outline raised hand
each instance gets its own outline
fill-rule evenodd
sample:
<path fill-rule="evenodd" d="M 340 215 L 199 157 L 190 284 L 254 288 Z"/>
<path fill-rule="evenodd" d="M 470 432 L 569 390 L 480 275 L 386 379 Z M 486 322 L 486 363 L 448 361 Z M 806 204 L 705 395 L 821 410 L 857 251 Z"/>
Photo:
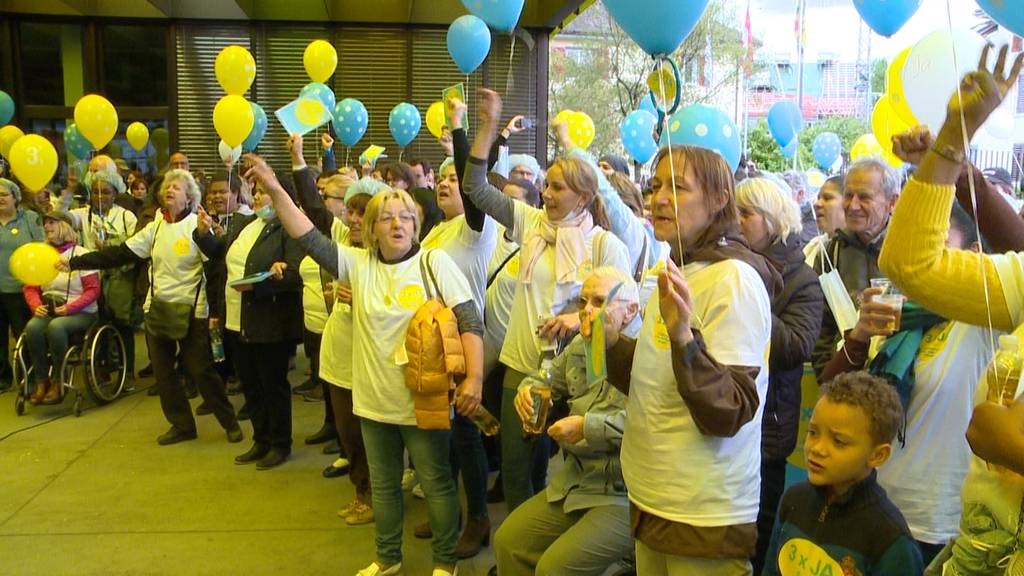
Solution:
<path fill-rule="evenodd" d="M 905 132 L 892 137 L 893 145 L 893 154 L 903 161 L 914 166 L 919 165 L 925 154 L 931 147 L 934 141 L 934 137 L 929 130 L 927 126 L 922 125 Z"/>
<path fill-rule="evenodd" d="M 197 231 L 202 235 L 208 234 L 214 227 L 215 223 L 212 217 L 205 210 L 201 204 L 197 208 Z"/>
<path fill-rule="evenodd" d="M 458 98 L 451 97 L 446 100 L 445 104 L 448 116 L 449 123 L 449 127 L 452 131 L 463 127 L 463 123 L 467 109 L 465 102 Z"/>
<path fill-rule="evenodd" d="M 303 137 L 298 134 L 293 134 L 288 138 L 287 145 L 293 164 L 299 165 L 300 164 L 304 164 L 304 144 Z"/>
<path fill-rule="evenodd" d="M 524 119 L 524 115 L 515 115 L 509 121 L 505 128 L 510 134 L 515 134 L 520 132 L 524 130 L 520 123 Z"/>
<path fill-rule="evenodd" d="M 481 88 L 478 93 L 478 112 L 481 123 L 493 129 L 497 127 L 501 115 L 502 107 L 502 100 L 500 96 L 497 92 L 485 88 Z"/>
<path fill-rule="evenodd" d="M 571 150 L 576 147 L 569 136 L 569 129 L 568 122 L 564 119 L 556 119 L 552 121 L 551 126 L 554 131 L 560 146 L 565 150 Z"/>
<path fill-rule="evenodd" d="M 1011 87 L 1015 86 L 1024 61 L 1024 53 L 1018 54 L 1011 67 L 1007 70 L 1008 45 L 1002 45 L 994 67 L 990 72 L 988 68 L 988 59 L 992 44 L 987 44 L 983 50 L 979 62 L 978 69 L 968 74 L 962 79 L 959 92 L 952 95 L 947 107 L 947 122 L 962 122 L 970 138 L 975 133 L 1005 98 Z"/>
<path fill-rule="evenodd" d="M 660 312 L 671 341 L 678 345 L 684 346 L 694 339 L 690 322 L 692 315 L 692 299 L 689 287 L 681 271 L 673 261 L 669 259 L 667 270 L 659 274 L 658 281 Z"/>
<path fill-rule="evenodd" d="M 274 194 L 275 190 L 271 189 L 280 189 L 280 185 L 273 171 L 262 158 L 254 154 L 248 154 L 244 156 L 246 163 L 249 167 L 243 176 L 249 183 L 253 185 L 257 182 L 262 184 L 268 193 Z"/>
<path fill-rule="evenodd" d="M 332 149 L 335 141 L 330 135 L 329 131 L 325 131 L 325 132 L 321 134 L 321 145 L 324 150 Z"/>

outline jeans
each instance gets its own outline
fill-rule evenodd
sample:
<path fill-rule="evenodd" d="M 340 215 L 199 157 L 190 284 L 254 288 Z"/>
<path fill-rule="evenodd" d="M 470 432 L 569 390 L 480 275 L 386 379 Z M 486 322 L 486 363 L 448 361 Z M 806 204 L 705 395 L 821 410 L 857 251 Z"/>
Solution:
<path fill-rule="evenodd" d="M 31 316 L 30 312 L 21 292 L 15 293 L 0 293 L 0 359 L 2 363 L 0 367 L 0 389 L 5 389 L 10 383 L 11 375 L 11 366 L 8 356 L 8 332 L 13 333 L 15 340 L 20 336 Z"/>
<path fill-rule="evenodd" d="M 514 407 L 514 400 L 520 383 L 526 375 L 507 367 L 505 376 L 501 409 L 501 452 L 502 464 L 501 469 L 505 502 L 510 513 L 534 495 L 544 490 L 550 451 L 549 437 L 545 434 L 526 436 L 523 430 L 522 422 Z"/>
<path fill-rule="evenodd" d="M 754 574 L 760 574 L 765 564 L 765 557 L 767 553 L 778 507 L 785 490 L 786 466 L 786 460 L 763 460 L 761 466 L 760 505 L 757 520 L 757 527 L 758 537 L 755 550 L 755 556 L 752 560 Z"/>
<path fill-rule="evenodd" d="M 458 464 L 456 472 L 460 471 L 465 488 L 467 504 L 467 514 L 469 519 L 482 519 L 488 517 L 487 502 L 488 461 L 485 453 L 479 428 L 469 419 L 457 413 L 452 423 L 452 440 L 453 458 Z"/>
<path fill-rule="evenodd" d="M 65 355 L 69 347 L 69 336 L 78 333 L 84 333 L 96 321 L 96 313 L 79 313 L 68 316 L 50 317 L 33 317 L 24 328 L 33 370 L 33 380 L 37 383 L 49 378 L 51 362 L 55 368 L 54 380 L 59 382 L 63 375 L 59 373 Z"/>
<path fill-rule="evenodd" d="M 416 466 L 417 476 L 424 491 L 430 525 L 433 534 L 432 547 L 434 565 L 454 565 L 456 561 L 455 550 L 458 537 L 458 496 L 452 479 L 449 458 L 450 430 L 422 430 L 412 426 L 387 424 L 363 418 L 361 424 L 369 466 L 376 531 L 377 561 L 389 565 L 399 563 L 402 559 L 403 494 L 401 481 L 404 469 L 403 449 L 408 450 Z"/>
<path fill-rule="evenodd" d="M 293 342 L 252 343 L 239 341 L 236 368 L 240 381 L 253 428 L 253 439 L 256 444 L 274 448 L 286 454 L 290 453 L 292 441 L 292 410 L 291 389 L 287 378 L 290 354 L 294 348 Z"/>
<path fill-rule="evenodd" d="M 227 398 L 224 385 L 214 368 L 209 339 L 208 320 L 191 318 L 186 336 L 181 340 L 176 341 L 147 333 L 148 347 L 161 402 L 161 407 L 168 422 L 179 431 L 190 432 L 196 429 L 191 407 L 184 389 L 175 372 L 175 364 L 180 346 L 180 356 L 185 372 L 196 385 L 205 403 L 213 412 L 218 421 L 225 430 L 231 430 L 238 427 L 233 407 Z"/>

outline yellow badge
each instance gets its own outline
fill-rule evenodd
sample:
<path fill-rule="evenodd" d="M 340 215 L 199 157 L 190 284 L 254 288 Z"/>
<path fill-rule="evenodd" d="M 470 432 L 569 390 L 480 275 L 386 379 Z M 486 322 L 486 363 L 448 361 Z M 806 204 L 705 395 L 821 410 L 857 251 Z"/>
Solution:
<path fill-rule="evenodd" d="M 186 238 L 179 238 L 174 242 L 173 247 L 173 251 L 176 255 L 183 256 L 188 255 L 191 251 L 191 241 Z"/>
<path fill-rule="evenodd" d="M 660 350 L 669 350 L 671 346 L 670 338 L 667 329 L 667 327 L 660 313 L 660 310 L 656 310 L 655 313 L 653 329 L 653 339 L 655 347 Z"/>
<path fill-rule="evenodd" d="M 400 290 L 397 297 L 398 304 L 402 307 L 408 310 L 416 310 L 425 303 L 426 299 L 425 293 L 423 287 L 419 285 L 407 285 Z"/>
<path fill-rule="evenodd" d="M 520 258 L 518 253 L 510 259 L 506 266 L 506 270 L 508 274 L 512 277 L 518 277 L 520 270 Z"/>
<path fill-rule="evenodd" d="M 939 354 L 943 349 L 949 337 L 953 324 L 951 321 L 934 326 L 926 332 L 922 340 L 919 352 L 919 358 L 933 358 Z"/>
<path fill-rule="evenodd" d="M 842 576 L 847 573 L 840 564 L 830 557 L 826 551 L 811 541 L 805 539 L 796 538 L 787 541 L 780 551 L 778 559 L 779 573 L 783 576 Z M 850 574 L 855 574 L 851 570 Z"/>
<path fill-rule="evenodd" d="M 585 280 L 593 271 L 594 267 L 592 262 L 589 258 L 581 264 L 579 268 L 578 275 L 580 278 Z"/>
<path fill-rule="evenodd" d="M 16 228 L 12 228 L 11 230 L 11 234 L 13 235 L 17 235 L 19 234 L 19 230 Z"/>

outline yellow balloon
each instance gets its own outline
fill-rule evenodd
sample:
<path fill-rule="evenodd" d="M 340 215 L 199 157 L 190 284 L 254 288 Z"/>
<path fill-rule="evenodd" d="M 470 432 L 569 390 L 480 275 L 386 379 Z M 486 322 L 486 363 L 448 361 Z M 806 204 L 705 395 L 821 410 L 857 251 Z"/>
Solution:
<path fill-rule="evenodd" d="M 892 137 L 912 129 L 902 119 L 898 117 L 892 107 L 891 100 L 887 95 L 883 95 L 876 104 L 872 114 L 871 123 L 873 132 L 883 152 L 883 157 L 894 167 L 901 167 L 903 162 L 893 154 Z"/>
<path fill-rule="evenodd" d="M 310 78 L 315 82 L 324 83 L 334 72 L 336 68 L 338 59 L 336 50 L 331 44 L 323 40 L 315 40 L 308 45 L 304 52 L 303 61 L 305 69 Z"/>
<path fill-rule="evenodd" d="M 865 134 L 856 140 L 851 150 L 850 156 L 851 160 L 856 160 L 873 156 L 877 157 L 881 157 L 884 151 L 879 144 L 874 134 Z"/>
<path fill-rule="evenodd" d="M 587 149 L 592 142 L 596 134 L 595 126 L 591 118 L 585 112 L 574 112 L 569 121 L 569 138 L 575 145 L 582 149 Z"/>
<path fill-rule="evenodd" d="M 32 242 L 19 247 L 12 253 L 9 263 L 9 268 L 11 272 L 22 284 L 30 286 L 43 286 L 48 284 L 58 276 L 56 265 L 60 258 L 58 250 L 46 242 Z"/>
<path fill-rule="evenodd" d="M 426 121 L 429 132 L 436 138 L 440 138 L 442 134 L 442 130 L 445 124 L 445 105 L 442 101 L 437 101 L 430 106 L 426 114 Z"/>
<path fill-rule="evenodd" d="M 10 149 L 9 157 L 13 174 L 32 192 L 41 190 L 50 182 L 56 172 L 58 163 L 58 155 L 52 144 L 42 136 L 31 134 L 18 139 Z"/>
<path fill-rule="evenodd" d="M 553 122 L 558 122 L 563 121 L 568 124 L 570 123 L 575 112 L 569 109 L 565 109 L 558 113 L 554 118 Z"/>
<path fill-rule="evenodd" d="M 148 144 L 149 138 L 149 131 L 147 127 L 140 122 L 134 122 L 128 126 L 126 132 L 126 139 L 134 150 L 140 151 Z"/>
<path fill-rule="evenodd" d="M 91 143 L 96 150 L 101 150 L 109 143 L 116 133 L 118 125 L 118 115 L 113 105 L 105 97 L 95 94 L 91 94 L 82 97 L 75 106 L 74 117 L 76 125 L 81 134 Z"/>
<path fill-rule="evenodd" d="M 887 70 L 887 85 L 886 89 L 889 95 L 893 109 L 897 116 L 907 124 L 912 127 L 919 125 L 920 123 L 916 118 L 906 101 L 903 87 L 902 72 L 904 65 L 912 47 L 907 47 L 891 62 Z"/>
<path fill-rule="evenodd" d="M 0 155 L 1 155 L 9 159 L 9 152 L 12 145 L 25 134 L 23 131 L 17 127 L 12 125 L 8 125 L 0 128 Z"/>
<path fill-rule="evenodd" d="M 246 99 L 238 95 L 228 95 L 221 98 L 216 105 L 213 114 L 213 120 L 216 131 L 220 137 L 225 143 L 233 148 L 242 144 L 253 128 L 254 122 L 254 116 L 252 108 Z"/>
<path fill-rule="evenodd" d="M 242 96 L 247 91 L 254 81 L 256 73 L 255 59 L 246 48 L 236 45 L 230 45 L 221 50 L 215 61 L 215 74 L 218 81 L 227 94 Z"/>

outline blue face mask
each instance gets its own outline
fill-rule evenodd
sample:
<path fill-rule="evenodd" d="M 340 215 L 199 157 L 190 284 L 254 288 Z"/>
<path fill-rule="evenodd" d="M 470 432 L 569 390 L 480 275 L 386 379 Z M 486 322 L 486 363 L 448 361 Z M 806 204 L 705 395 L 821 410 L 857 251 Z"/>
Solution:
<path fill-rule="evenodd" d="M 257 209 L 255 213 L 259 218 L 266 221 L 267 220 L 273 219 L 276 215 L 273 204 L 268 204 L 264 206 Z"/>

